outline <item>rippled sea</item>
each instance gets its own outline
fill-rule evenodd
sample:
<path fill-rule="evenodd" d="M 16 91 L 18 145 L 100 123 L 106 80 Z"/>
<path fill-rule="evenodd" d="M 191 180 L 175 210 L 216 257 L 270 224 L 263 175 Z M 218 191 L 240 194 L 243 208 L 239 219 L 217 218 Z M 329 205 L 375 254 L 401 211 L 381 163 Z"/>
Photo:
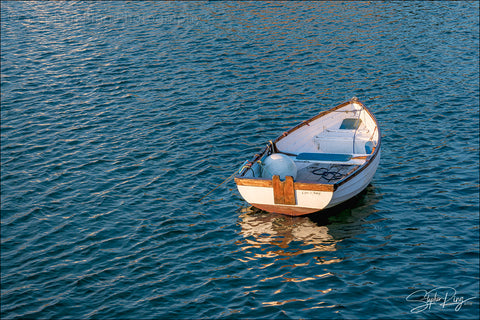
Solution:
<path fill-rule="evenodd" d="M 479 4 L 473 2 L 156 2 L 118 1 L 86 2 L 1 2 L 1 318 L 73 319 L 246 318 L 279 319 L 396 319 L 479 318 Z M 240 196 L 231 179 L 200 201 L 270 140 L 305 119 L 356 96 L 374 112 L 382 128 L 382 160 L 371 185 L 358 197 L 342 206 L 305 217 L 295 218 L 253 210 Z"/>

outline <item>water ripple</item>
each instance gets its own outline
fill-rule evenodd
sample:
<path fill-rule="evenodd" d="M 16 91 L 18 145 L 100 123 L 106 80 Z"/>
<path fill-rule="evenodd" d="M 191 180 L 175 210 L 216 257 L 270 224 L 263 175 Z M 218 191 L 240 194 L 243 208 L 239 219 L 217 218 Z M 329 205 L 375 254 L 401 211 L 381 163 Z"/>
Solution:
<path fill-rule="evenodd" d="M 1 318 L 292 318 L 478 318 L 478 261 L 479 65 L 478 4 L 474 2 L 352 3 L 320 2 L 291 3 L 233 2 L 183 3 L 91 2 L 2 2 L 1 37 Z M 299 122 L 352 97 L 357 96 L 375 112 L 383 132 L 382 161 L 371 186 L 358 197 L 340 207 L 318 214 L 295 218 L 261 212 L 246 205 L 230 181 L 201 202 L 197 201 L 234 172 L 246 158 L 259 151 L 262 145 Z M 416 306 L 405 299 L 413 291 L 444 286 L 455 288 L 459 296 L 477 298 L 457 311 L 437 304 L 419 315 L 410 312 Z"/>

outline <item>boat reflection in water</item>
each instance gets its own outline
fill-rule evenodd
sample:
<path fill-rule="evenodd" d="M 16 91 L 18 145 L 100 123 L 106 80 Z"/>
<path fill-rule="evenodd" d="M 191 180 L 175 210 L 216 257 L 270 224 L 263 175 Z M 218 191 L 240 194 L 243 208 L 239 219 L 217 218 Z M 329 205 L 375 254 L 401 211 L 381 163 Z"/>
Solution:
<path fill-rule="evenodd" d="M 284 256 L 291 256 L 308 253 L 315 252 L 335 251 L 336 240 L 328 233 L 329 230 L 327 226 L 319 226 L 307 217 L 290 217 L 283 215 L 264 212 L 253 207 L 247 207 L 242 210 L 243 212 L 240 217 L 240 224 L 242 228 L 241 234 L 245 237 L 245 242 L 242 248 L 247 254 L 246 259 L 253 260 L 261 258 L 272 258 Z M 328 263 L 338 262 L 339 259 L 334 259 L 325 262 Z M 300 242 L 292 248 L 289 246 L 293 242 Z M 253 248 L 262 249 L 261 252 L 251 251 Z M 251 257 L 248 257 L 248 253 L 251 253 Z"/>
<path fill-rule="evenodd" d="M 276 307 L 288 304 L 301 302 L 304 310 L 329 309 L 337 307 L 337 296 L 328 296 L 335 288 L 344 284 L 344 280 L 334 270 L 333 265 L 352 258 L 345 256 L 345 245 L 339 246 L 342 241 L 357 236 L 365 231 L 366 218 L 375 210 L 374 205 L 378 201 L 372 186 L 362 193 L 341 206 L 325 210 L 320 213 L 307 216 L 295 217 L 271 213 L 251 207 L 242 208 L 239 220 L 243 239 L 237 241 L 237 245 L 241 249 L 242 253 L 237 259 L 244 263 L 252 273 L 252 280 L 244 286 L 246 296 L 251 296 L 261 303 L 261 307 Z M 373 197 L 365 197 L 366 193 Z"/>
<path fill-rule="evenodd" d="M 312 261 L 312 253 L 324 253 L 314 257 L 315 264 L 328 264 L 340 262 L 342 259 L 334 255 L 338 245 L 343 239 L 353 237 L 364 229 L 365 218 L 374 211 L 373 205 L 379 200 L 365 201 L 365 194 L 374 194 L 373 186 L 369 186 L 364 192 L 344 204 L 310 216 L 294 217 L 262 211 L 252 206 L 242 208 L 239 222 L 244 239 L 237 242 L 245 254 L 241 261 L 246 262 L 250 260 L 256 260 L 266 258 L 273 258 L 285 260 L 289 257 L 306 254 Z M 309 265 L 310 261 L 305 263 Z"/>

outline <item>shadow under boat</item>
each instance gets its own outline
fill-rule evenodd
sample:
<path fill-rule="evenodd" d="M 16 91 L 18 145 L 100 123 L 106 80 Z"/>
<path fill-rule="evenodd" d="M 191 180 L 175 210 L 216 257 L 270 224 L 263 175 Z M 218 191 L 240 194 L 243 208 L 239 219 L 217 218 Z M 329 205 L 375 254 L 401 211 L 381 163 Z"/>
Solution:
<path fill-rule="evenodd" d="M 370 183 L 362 192 L 348 200 L 333 207 L 302 216 L 292 217 L 293 218 L 307 218 L 318 225 L 327 225 L 334 222 L 339 223 L 345 222 L 346 223 L 351 222 L 349 218 L 353 210 L 354 210 L 366 207 L 372 207 L 379 200 L 374 200 L 376 192 L 374 186 Z M 282 216 L 284 215 L 268 212 L 252 206 L 248 206 L 250 207 L 244 208 L 244 212 L 248 214 L 272 214 Z M 369 212 L 368 208 L 366 208 L 365 212 Z M 375 210 L 370 210 L 371 212 Z"/>
<path fill-rule="evenodd" d="M 379 201 L 374 201 L 375 189 L 371 184 L 357 195 L 348 200 L 333 207 L 312 213 L 306 216 L 307 217 L 318 225 L 327 225 L 333 223 L 348 223 L 352 222 L 352 211 L 362 211 L 361 218 L 364 218 L 373 212 L 373 205 Z"/>

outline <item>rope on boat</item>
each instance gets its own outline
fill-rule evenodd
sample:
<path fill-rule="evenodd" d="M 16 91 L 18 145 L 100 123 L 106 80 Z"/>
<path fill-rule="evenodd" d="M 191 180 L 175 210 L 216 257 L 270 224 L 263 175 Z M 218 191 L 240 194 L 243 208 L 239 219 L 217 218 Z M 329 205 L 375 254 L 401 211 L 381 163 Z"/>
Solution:
<path fill-rule="evenodd" d="M 274 141 L 270 140 L 269 141 L 264 152 L 267 156 L 272 154 L 275 153 L 279 153 L 295 157 L 298 155 L 296 154 L 280 151 L 276 145 Z M 251 167 L 255 164 L 253 163 L 258 163 L 261 168 L 264 169 L 264 166 L 260 158 L 258 161 L 252 162 L 248 160 L 245 161 L 242 165 L 238 172 L 238 174 L 242 174 L 241 173 L 244 169 L 248 170 L 253 168 Z M 260 154 L 255 154 L 254 159 L 260 157 Z M 255 177 L 255 173 L 252 169 L 252 173 L 253 177 Z"/>
<path fill-rule="evenodd" d="M 226 182 L 234 177 L 237 173 L 238 172 L 234 172 L 230 177 L 226 178 L 223 182 L 218 185 L 204 196 L 198 200 L 200 202 L 209 195 L 215 190 Z"/>
<path fill-rule="evenodd" d="M 322 178 L 328 182 L 330 182 L 333 180 L 337 180 L 341 179 L 344 175 L 345 174 L 340 173 L 340 169 L 339 167 L 337 171 L 330 171 L 329 168 L 321 167 L 322 168 L 317 168 L 312 170 L 311 173 L 315 175 L 320 175 Z"/>
<path fill-rule="evenodd" d="M 289 156 L 293 156 L 295 157 L 298 155 L 292 153 L 280 151 L 276 145 L 271 139 L 269 142 L 269 146 L 274 153 L 279 153 L 284 154 Z"/>
<path fill-rule="evenodd" d="M 373 138 L 375 133 L 377 129 L 377 126 L 375 126 L 375 127 L 370 138 L 368 138 L 370 139 L 368 140 L 373 142 Z"/>
<path fill-rule="evenodd" d="M 231 179 L 236 175 L 241 173 L 245 168 L 250 169 L 254 163 L 248 160 L 246 160 L 238 172 L 236 171 L 213 189 L 197 201 L 199 201 L 200 202 L 209 195 L 215 190 L 222 185 Z M 263 165 L 260 159 L 255 162 L 259 163 L 260 166 L 264 166 Z M 252 169 L 253 176 L 255 176 L 255 175 Z M 270 142 L 273 144 L 273 143 L 271 140 Z"/>
<path fill-rule="evenodd" d="M 278 149 L 275 143 L 271 140 L 269 140 L 269 144 L 268 146 L 272 149 L 270 150 L 274 153 L 278 153 Z"/>

